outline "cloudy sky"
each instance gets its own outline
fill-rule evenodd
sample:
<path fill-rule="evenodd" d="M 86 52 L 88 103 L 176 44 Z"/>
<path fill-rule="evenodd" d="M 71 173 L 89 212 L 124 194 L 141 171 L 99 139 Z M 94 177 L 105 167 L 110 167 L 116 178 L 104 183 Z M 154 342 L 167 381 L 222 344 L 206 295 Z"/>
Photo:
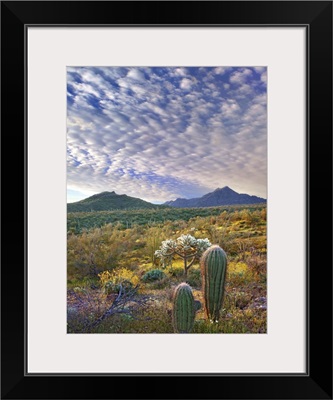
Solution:
<path fill-rule="evenodd" d="M 228 186 L 237 191 L 266 198 L 266 153 L 267 143 L 266 84 L 267 76 L 265 67 L 217 67 L 128 67 L 67 67 L 67 176 L 68 202 L 73 202 L 103 191 L 113 191 L 157 203 L 182 197 L 186 198 L 199 197 L 219 187 Z"/>

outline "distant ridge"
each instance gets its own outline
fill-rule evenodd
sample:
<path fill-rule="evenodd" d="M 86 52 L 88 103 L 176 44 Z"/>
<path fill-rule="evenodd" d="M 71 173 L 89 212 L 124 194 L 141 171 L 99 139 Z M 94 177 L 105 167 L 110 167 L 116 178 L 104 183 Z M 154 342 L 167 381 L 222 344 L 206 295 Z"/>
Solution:
<path fill-rule="evenodd" d="M 163 204 L 165 205 L 179 208 L 200 207 L 207 207 L 216 206 L 248 204 L 253 204 L 266 203 L 266 199 L 246 194 L 240 194 L 236 192 L 227 186 L 222 188 L 218 188 L 212 192 L 205 195 L 199 198 L 186 199 L 184 198 L 178 198 L 173 201 L 168 201 Z"/>
<path fill-rule="evenodd" d="M 122 210 L 145 209 L 156 209 L 161 207 L 166 208 L 162 205 L 158 205 L 150 203 L 138 198 L 127 196 L 126 194 L 118 195 L 114 191 L 110 192 L 106 191 L 105 192 L 99 193 L 80 201 L 72 203 L 67 203 L 67 212 L 82 212 L 101 211 Z"/>
<path fill-rule="evenodd" d="M 84 212 L 101 211 L 124 210 L 147 209 L 156 209 L 168 207 L 182 208 L 209 207 L 216 206 L 253 204 L 266 203 L 266 199 L 246 194 L 239 194 L 227 186 L 222 188 L 218 188 L 212 192 L 205 195 L 199 198 L 186 199 L 184 198 L 178 198 L 173 201 L 168 201 L 161 205 L 159 204 L 153 204 L 138 198 L 132 197 L 125 194 L 119 195 L 113 191 L 111 192 L 106 191 L 89 197 L 83 200 L 67 204 L 67 212 Z"/>

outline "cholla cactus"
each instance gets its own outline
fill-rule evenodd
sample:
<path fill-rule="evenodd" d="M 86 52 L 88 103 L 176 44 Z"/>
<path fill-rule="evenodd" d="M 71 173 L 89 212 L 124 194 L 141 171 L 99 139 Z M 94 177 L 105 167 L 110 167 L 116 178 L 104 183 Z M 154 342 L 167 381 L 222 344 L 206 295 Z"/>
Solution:
<path fill-rule="evenodd" d="M 225 281 L 227 264 L 227 256 L 223 249 L 216 244 L 205 251 L 201 258 L 201 269 L 203 284 L 203 289 L 206 314 L 209 319 L 212 320 L 218 321 L 223 302 Z"/>
<path fill-rule="evenodd" d="M 172 309 L 174 331 L 177 333 L 190 333 L 193 328 L 195 316 L 195 308 L 194 299 L 191 287 L 186 283 L 183 282 L 177 286 L 174 292 L 173 301 L 173 311 Z"/>
<path fill-rule="evenodd" d="M 164 252 L 170 252 L 175 250 L 177 246 L 176 242 L 174 240 L 170 239 L 163 241 L 161 246 L 161 250 Z"/>
<path fill-rule="evenodd" d="M 197 241 L 196 237 L 195 239 L 192 235 L 184 235 L 184 234 L 177 238 L 177 244 L 185 249 L 189 249 L 192 247 L 196 246 Z"/>
<path fill-rule="evenodd" d="M 163 241 L 161 245 L 159 250 L 156 250 L 154 254 L 157 259 L 158 257 L 161 261 L 163 269 L 164 268 L 171 263 L 173 255 L 177 248 L 177 242 L 171 239 L 167 240 Z"/>
<path fill-rule="evenodd" d="M 207 239 L 197 239 L 197 243 L 196 243 L 199 254 L 202 255 L 204 251 L 210 247 L 211 245 L 210 241 L 206 238 Z"/>
<path fill-rule="evenodd" d="M 211 244 L 208 239 L 197 239 L 191 235 L 182 235 L 175 240 L 169 239 L 162 242 L 160 249 L 155 251 L 155 256 L 160 259 L 164 268 L 173 258 L 177 257 L 181 258 L 184 262 L 184 275 L 187 276 L 188 269 L 192 266 L 194 262 L 199 260 L 204 251 L 211 246 Z"/>

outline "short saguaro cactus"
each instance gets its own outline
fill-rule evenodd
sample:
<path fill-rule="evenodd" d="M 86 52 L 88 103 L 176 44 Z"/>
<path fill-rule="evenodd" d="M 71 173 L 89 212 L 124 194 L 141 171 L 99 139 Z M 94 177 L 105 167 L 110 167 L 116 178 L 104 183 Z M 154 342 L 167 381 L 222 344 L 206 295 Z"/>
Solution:
<path fill-rule="evenodd" d="M 203 290 L 206 314 L 208 319 L 215 321 L 219 321 L 220 312 L 223 303 L 224 295 L 227 261 L 227 256 L 223 249 L 217 245 L 213 245 L 204 252 L 201 258 L 201 269 L 203 285 Z"/>
<path fill-rule="evenodd" d="M 195 316 L 195 308 L 194 299 L 191 287 L 187 283 L 183 282 L 176 287 L 174 292 L 173 299 L 173 311 L 172 309 L 174 331 L 177 333 L 190 333 L 193 328 Z"/>

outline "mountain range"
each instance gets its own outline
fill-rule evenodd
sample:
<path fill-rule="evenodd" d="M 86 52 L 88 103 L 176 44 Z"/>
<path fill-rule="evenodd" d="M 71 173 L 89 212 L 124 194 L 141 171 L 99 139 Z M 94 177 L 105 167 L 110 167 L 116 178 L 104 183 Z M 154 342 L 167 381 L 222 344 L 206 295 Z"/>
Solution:
<path fill-rule="evenodd" d="M 207 207 L 216 206 L 248 204 L 253 204 L 264 203 L 267 201 L 264 199 L 256 196 L 252 196 L 247 194 L 240 194 L 236 192 L 227 186 L 222 188 L 218 188 L 212 192 L 208 193 L 203 196 L 199 198 L 190 198 L 192 199 L 178 198 L 173 201 L 168 201 L 163 204 L 173 207 L 183 208 L 196 207 Z"/>
<path fill-rule="evenodd" d="M 114 192 L 115 191 L 109 192 L 106 191 L 101 193 L 94 195 L 83 200 L 67 204 L 67 212 L 79 212 L 102 211 L 120 210 L 147 209 L 156 209 L 161 207 L 166 208 L 162 205 L 158 205 L 150 203 L 138 198 L 128 196 L 125 194 L 119 195 Z"/>
<path fill-rule="evenodd" d="M 109 192 L 106 191 L 92 196 L 77 202 L 67 204 L 67 212 L 74 212 L 106 211 L 117 210 L 150 209 L 156 209 L 170 207 L 183 208 L 200 207 L 223 206 L 228 205 L 253 204 L 266 203 L 266 200 L 263 198 L 246 194 L 239 194 L 227 186 L 222 188 L 218 188 L 212 192 L 205 195 L 199 198 L 186 199 L 184 198 L 178 198 L 173 201 L 168 201 L 161 205 L 153 204 L 138 198 L 132 197 L 125 194 L 119 195 L 114 192 L 115 191 Z"/>

